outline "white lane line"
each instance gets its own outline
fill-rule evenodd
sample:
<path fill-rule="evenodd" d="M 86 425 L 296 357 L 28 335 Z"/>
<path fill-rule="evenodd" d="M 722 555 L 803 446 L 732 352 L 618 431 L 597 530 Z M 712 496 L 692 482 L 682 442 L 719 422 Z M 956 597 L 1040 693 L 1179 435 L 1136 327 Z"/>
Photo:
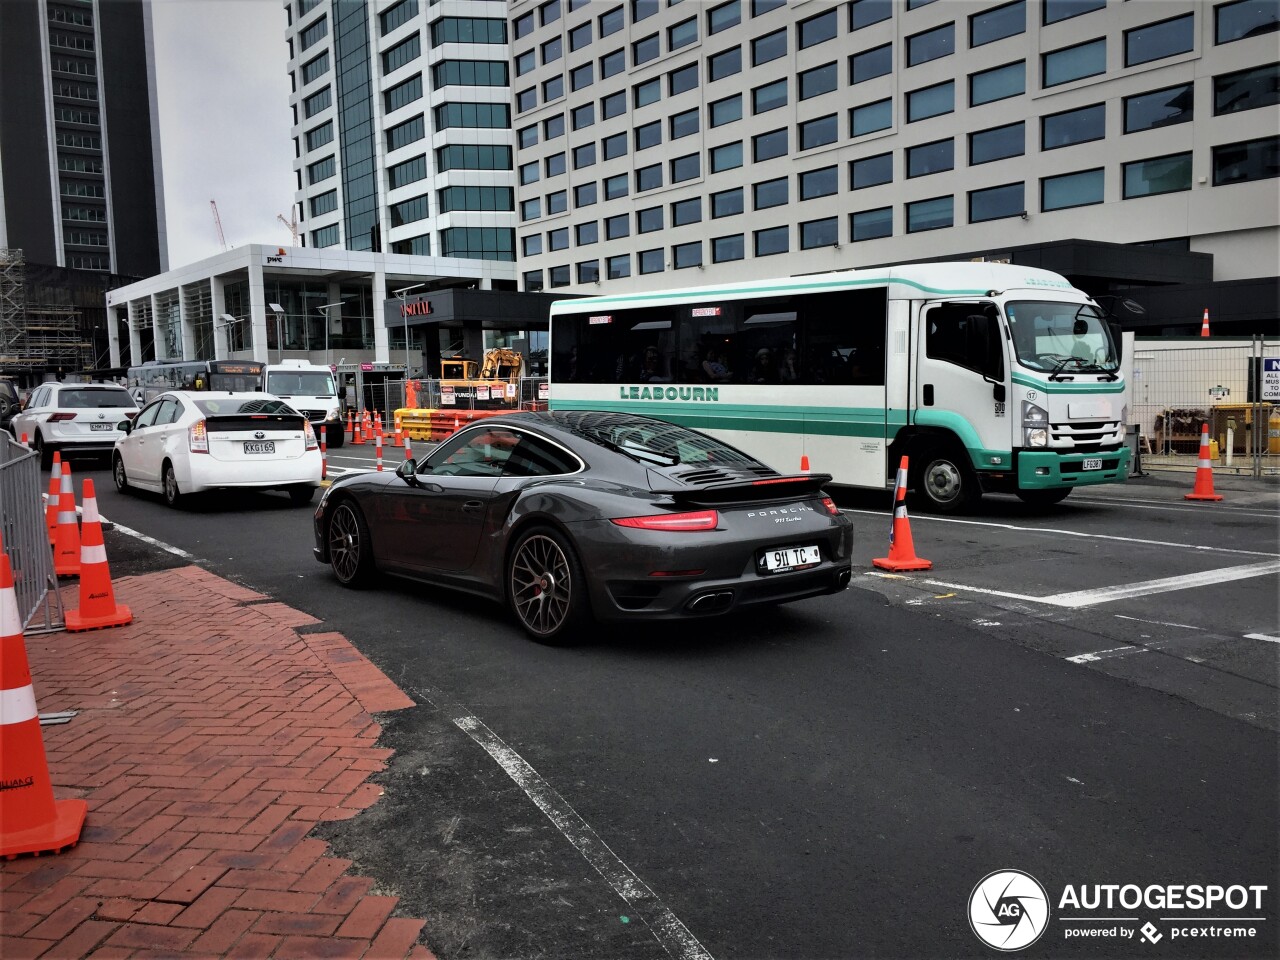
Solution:
<path fill-rule="evenodd" d="M 1120 498 L 1096 499 L 1073 497 L 1070 503 L 1084 503 L 1095 505 L 1122 504 L 1136 509 L 1165 510 L 1176 512 L 1187 512 L 1204 511 L 1204 507 L 1190 504 L 1158 503 Z M 1228 512 L 1234 515 L 1275 519 L 1276 512 L 1262 512 L 1245 508 L 1218 505 L 1213 508 L 1215 512 Z"/>
<path fill-rule="evenodd" d="M 935 516 L 924 514 L 912 517 L 913 521 L 927 521 L 991 527 L 1025 533 L 1029 532 L 1130 543 L 1134 544 L 1176 548 L 1196 551 L 1266 557 L 1280 557 L 1280 553 L 1263 551 L 1258 551 L 1115 536 L 1052 528 L 1048 528 Z M 843 513 L 859 513 L 883 518 L 887 515 L 882 511 L 855 509 L 843 509 Z"/>
<path fill-rule="evenodd" d="M 1098 661 L 1106 657 L 1133 652 L 1134 653 L 1151 652 L 1149 648 L 1127 645 L 1125 646 L 1071 656 L 1064 658 L 1068 661 L 1079 664 Z"/>
<path fill-rule="evenodd" d="M 1116 600 L 1193 588 L 1218 583 L 1280 573 L 1280 561 L 1266 561 L 1260 563 L 1224 568 L 1186 575 L 1040 597 L 966 585 L 953 582 L 895 576 L 894 579 L 905 579 L 931 586 L 1071 609 L 1077 609 Z M 886 578 L 882 573 L 864 572 L 866 576 Z"/>
<path fill-rule="evenodd" d="M 1123 615 L 1114 615 L 1119 619 L 1123 619 L 1143 623 L 1168 627 L 1172 627 L 1200 631 L 1205 628 L 1196 626 L 1169 622 L 1148 620 L 1136 617 Z"/>
<path fill-rule="evenodd" d="M 1280 643 L 1280 637 L 1276 637 L 1257 633 L 1245 634 L 1245 638 L 1258 640 L 1275 643 Z"/>
<path fill-rule="evenodd" d="M 102 517 L 101 520 L 105 523 L 110 523 L 114 530 L 135 538 L 143 542 L 188 560 L 195 560 L 194 555 L 137 531 Z"/>
<path fill-rule="evenodd" d="M 557 791 L 552 787 L 517 753 L 480 720 L 459 705 L 450 703 L 435 691 L 418 688 L 414 691 L 426 701 L 446 713 L 455 725 L 484 749 L 552 822 L 566 838 L 648 927 L 668 955 L 675 960 L 715 960 L 708 951 L 661 900 L 608 846 Z"/>

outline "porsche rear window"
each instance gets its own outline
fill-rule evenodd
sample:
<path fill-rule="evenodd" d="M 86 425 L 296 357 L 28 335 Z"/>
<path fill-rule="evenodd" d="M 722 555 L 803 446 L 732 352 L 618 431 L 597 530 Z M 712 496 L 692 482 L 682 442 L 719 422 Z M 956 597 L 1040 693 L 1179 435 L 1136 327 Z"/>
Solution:
<path fill-rule="evenodd" d="M 714 463 L 721 464 L 758 464 L 754 458 L 707 435 L 676 425 L 657 420 L 617 415 L 587 413 L 571 425 L 583 436 L 616 448 L 639 460 L 666 465 Z"/>
<path fill-rule="evenodd" d="M 255 398 L 251 399 L 216 397 L 203 397 L 193 400 L 202 413 L 211 416 L 221 416 L 241 414 L 295 414 L 294 410 L 281 400 L 270 398 Z"/>
<path fill-rule="evenodd" d="M 125 389 L 109 388 L 75 388 L 60 391 L 55 401 L 57 407 L 83 409 L 137 407 L 131 396 Z"/>

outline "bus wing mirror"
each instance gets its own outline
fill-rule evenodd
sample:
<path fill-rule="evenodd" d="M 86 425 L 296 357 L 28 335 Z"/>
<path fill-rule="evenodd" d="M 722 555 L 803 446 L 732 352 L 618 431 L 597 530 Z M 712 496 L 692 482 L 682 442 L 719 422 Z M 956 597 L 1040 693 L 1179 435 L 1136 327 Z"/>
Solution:
<path fill-rule="evenodd" d="M 1003 403 L 1006 399 L 1006 388 L 1004 383 L 995 383 L 993 386 L 993 398 L 996 402 Z"/>

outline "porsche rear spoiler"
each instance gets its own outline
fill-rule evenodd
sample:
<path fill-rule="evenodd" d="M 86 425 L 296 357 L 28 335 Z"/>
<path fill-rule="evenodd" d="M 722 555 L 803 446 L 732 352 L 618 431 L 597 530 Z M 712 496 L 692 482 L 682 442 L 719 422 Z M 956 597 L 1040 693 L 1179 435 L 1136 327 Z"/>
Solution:
<path fill-rule="evenodd" d="M 710 505 L 771 500 L 801 499 L 819 494 L 823 486 L 831 482 L 833 478 L 831 474 L 800 474 L 771 477 L 737 479 L 696 486 L 677 486 L 668 478 L 650 471 L 652 489 L 655 494 L 670 497 L 678 502 Z"/>

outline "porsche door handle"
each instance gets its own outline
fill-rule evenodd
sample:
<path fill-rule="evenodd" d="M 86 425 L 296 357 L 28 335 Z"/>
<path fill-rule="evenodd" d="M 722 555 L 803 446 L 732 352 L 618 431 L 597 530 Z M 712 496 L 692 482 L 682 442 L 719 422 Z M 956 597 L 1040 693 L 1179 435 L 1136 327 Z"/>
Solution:
<path fill-rule="evenodd" d="M 463 503 L 462 510 L 465 512 L 473 513 L 482 511 L 484 507 L 483 501 L 477 500 L 468 500 Z"/>

